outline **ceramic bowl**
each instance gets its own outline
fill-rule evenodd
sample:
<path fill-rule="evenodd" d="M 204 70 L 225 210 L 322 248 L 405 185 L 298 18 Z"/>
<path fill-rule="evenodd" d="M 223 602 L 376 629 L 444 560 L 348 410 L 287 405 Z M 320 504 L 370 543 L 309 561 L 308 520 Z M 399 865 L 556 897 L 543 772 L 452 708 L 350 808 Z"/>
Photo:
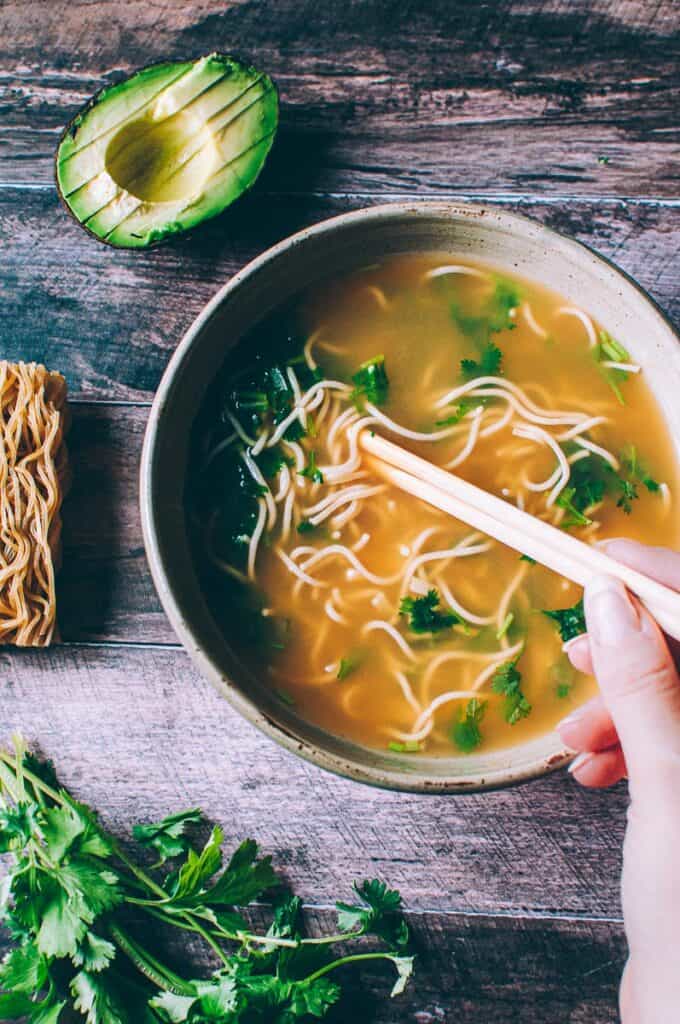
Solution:
<path fill-rule="evenodd" d="M 569 756 L 553 733 L 504 751 L 449 758 L 415 757 L 368 749 L 307 723 L 275 697 L 266 683 L 244 669 L 214 621 L 200 589 L 187 540 L 183 496 L 190 429 L 206 391 L 223 364 L 227 351 L 263 317 L 321 278 L 377 261 L 390 254 L 438 251 L 483 260 L 551 287 L 589 312 L 630 350 L 633 359 L 643 365 L 646 378 L 662 407 L 671 431 L 680 449 L 680 345 L 672 327 L 650 298 L 626 274 L 586 247 L 528 219 L 497 209 L 465 204 L 420 202 L 382 205 L 335 217 L 291 236 L 252 261 L 217 293 L 188 330 L 169 364 L 156 395 L 147 430 L 141 468 L 141 508 L 146 551 L 161 602 L 177 634 L 200 671 L 245 718 L 289 750 L 326 769 L 365 783 L 407 791 L 456 793 L 497 787 L 535 778 L 567 763 Z"/>

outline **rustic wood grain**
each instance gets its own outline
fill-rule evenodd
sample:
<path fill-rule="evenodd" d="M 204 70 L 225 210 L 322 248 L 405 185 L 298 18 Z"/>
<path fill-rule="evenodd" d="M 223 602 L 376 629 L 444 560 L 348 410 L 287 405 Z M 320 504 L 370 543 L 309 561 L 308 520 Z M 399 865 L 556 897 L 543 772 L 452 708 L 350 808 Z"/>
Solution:
<path fill-rule="evenodd" d="M 526 786 L 492 794 L 442 798 L 383 792 L 337 778 L 283 751 L 242 719 L 197 675 L 184 651 L 166 648 L 68 646 L 38 653 L 0 653 L 0 738 L 17 725 L 57 764 L 64 781 L 81 798 L 101 809 L 106 824 L 125 833 L 140 816 L 153 820 L 185 807 L 202 806 L 209 817 L 224 824 L 234 841 L 249 835 L 258 838 L 308 900 L 324 905 L 349 889 L 352 879 L 380 875 L 400 889 L 411 909 L 463 912 L 526 913 L 619 917 L 618 885 L 626 800 L 625 787 L 606 793 L 584 792 L 564 773 Z"/>
<path fill-rule="evenodd" d="M 347 1024 L 349 1019 L 365 1024 L 552 1024 L 613 1024 L 616 1018 L 616 992 L 626 949 L 619 924 L 573 919 L 554 920 L 432 913 L 407 913 L 417 950 L 416 973 L 405 994 L 392 1001 L 388 995 L 394 977 L 389 966 L 339 974 L 350 996 L 327 1019 L 329 1024 Z M 331 910 L 307 906 L 304 917 L 310 935 L 329 934 L 335 919 Z M 191 950 L 191 965 L 205 965 L 200 949 L 182 938 L 181 951 Z M 190 970 L 186 957 L 175 944 L 176 961 L 182 972 Z M 266 927 L 267 914 L 257 911 L 249 916 L 256 927 Z M 0 932 L 0 954 L 4 947 Z"/>
<path fill-rule="evenodd" d="M 308 224 L 368 204 L 366 197 L 326 198 L 303 196 L 262 197 L 252 193 L 225 215 L 187 239 L 146 253 L 119 252 L 90 239 L 62 210 L 53 192 L 0 189 L 0 247 L 3 257 L 0 279 L 0 306 L 3 312 L 3 356 L 41 360 L 66 374 L 72 394 L 81 398 L 149 401 L 169 357 L 187 327 L 219 286 L 247 261 L 268 246 Z M 680 247 L 680 205 L 653 202 L 533 200 L 518 197 L 502 204 L 585 241 L 632 273 L 675 318 L 680 321 L 680 302 L 674 260 Z"/>
<path fill-rule="evenodd" d="M 281 90 L 282 118 L 278 146 L 260 187 L 280 191 L 383 192 L 397 189 L 422 192 L 523 189 L 573 194 L 676 195 L 678 179 L 680 62 L 680 17 L 674 0 L 533 0 L 491 0 L 485 3 L 443 0 L 353 0 L 320 4 L 311 0 L 239 0 L 235 2 L 91 3 L 86 0 L 6 0 L 0 9 L 0 181 L 30 183 L 52 181 L 52 157 L 62 128 L 92 92 L 138 67 L 157 60 L 194 56 L 217 49 L 243 53 L 274 76 Z"/>
<path fill-rule="evenodd" d="M 58 616 L 61 636 L 65 641 L 159 643 L 176 644 L 176 638 L 159 604 L 148 569 L 143 547 L 139 509 L 139 463 L 148 409 L 143 407 L 74 405 L 73 422 L 68 441 L 73 484 L 64 506 L 65 517 L 63 566 L 58 579 Z"/>

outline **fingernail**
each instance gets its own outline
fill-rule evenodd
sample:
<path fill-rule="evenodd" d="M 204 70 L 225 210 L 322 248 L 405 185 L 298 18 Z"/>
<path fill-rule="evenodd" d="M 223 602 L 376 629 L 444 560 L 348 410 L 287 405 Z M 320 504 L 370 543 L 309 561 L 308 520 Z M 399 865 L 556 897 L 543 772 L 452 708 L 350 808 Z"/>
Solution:
<path fill-rule="evenodd" d="M 577 709 L 563 719 L 557 724 L 556 728 L 558 732 L 564 728 L 567 728 L 582 721 L 589 713 L 587 707 L 585 706 Z"/>
<path fill-rule="evenodd" d="M 626 640 L 632 632 L 639 632 L 641 628 L 639 615 L 622 583 L 614 578 L 606 576 L 597 576 L 586 586 L 586 614 L 591 640 L 602 647 L 616 647 Z"/>
<path fill-rule="evenodd" d="M 576 757 L 571 763 L 568 768 L 568 772 L 572 774 L 584 765 L 589 763 L 596 756 L 594 752 L 583 752 Z"/>
<path fill-rule="evenodd" d="M 562 651 L 567 654 L 574 647 L 584 642 L 586 642 L 587 634 L 581 634 L 574 637 L 562 644 Z"/>

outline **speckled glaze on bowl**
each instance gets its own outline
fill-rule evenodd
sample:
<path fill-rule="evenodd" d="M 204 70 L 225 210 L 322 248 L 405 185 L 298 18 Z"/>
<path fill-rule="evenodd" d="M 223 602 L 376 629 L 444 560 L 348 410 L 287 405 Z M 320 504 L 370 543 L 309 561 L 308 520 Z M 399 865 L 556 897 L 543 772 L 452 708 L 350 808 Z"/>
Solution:
<path fill-rule="evenodd" d="M 145 546 L 155 584 L 168 618 L 199 670 L 242 715 L 285 748 L 326 769 L 355 780 L 387 788 L 426 793 L 458 793 L 499 787 L 535 778 L 566 764 L 570 758 L 554 732 L 505 751 L 450 758 L 416 757 L 372 750 L 332 735 L 307 722 L 277 700 L 265 683 L 244 667 L 213 620 L 198 583 L 186 537 L 183 495 L 190 428 L 207 388 L 222 365 L 229 349 L 258 321 L 306 287 L 327 276 L 347 271 L 396 253 L 438 251 L 480 259 L 535 280 L 585 308 L 630 350 L 633 358 L 644 366 L 646 377 L 662 407 L 680 456 L 680 349 L 677 335 L 663 314 L 631 278 L 586 247 L 528 219 L 498 209 L 466 204 L 418 202 L 376 206 L 327 220 L 286 239 L 251 262 L 219 291 L 185 334 L 161 381 L 148 423 L 141 465 L 141 507 Z"/>

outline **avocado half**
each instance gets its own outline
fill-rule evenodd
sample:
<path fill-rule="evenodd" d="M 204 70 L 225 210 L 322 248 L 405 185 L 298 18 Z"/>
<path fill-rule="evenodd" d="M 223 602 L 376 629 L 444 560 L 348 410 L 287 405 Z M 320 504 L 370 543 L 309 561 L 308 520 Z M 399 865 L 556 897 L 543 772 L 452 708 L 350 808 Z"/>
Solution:
<path fill-rule="evenodd" d="M 100 240 L 118 247 L 143 248 L 188 230 L 218 214 L 253 184 L 266 160 L 278 125 L 278 96 L 271 78 L 234 58 L 218 53 L 192 61 L 157 64 L 143 69 L 92 98 L 67 127 L 56 153 L 56 175 L 60 196 L 79 223 Z"/>

